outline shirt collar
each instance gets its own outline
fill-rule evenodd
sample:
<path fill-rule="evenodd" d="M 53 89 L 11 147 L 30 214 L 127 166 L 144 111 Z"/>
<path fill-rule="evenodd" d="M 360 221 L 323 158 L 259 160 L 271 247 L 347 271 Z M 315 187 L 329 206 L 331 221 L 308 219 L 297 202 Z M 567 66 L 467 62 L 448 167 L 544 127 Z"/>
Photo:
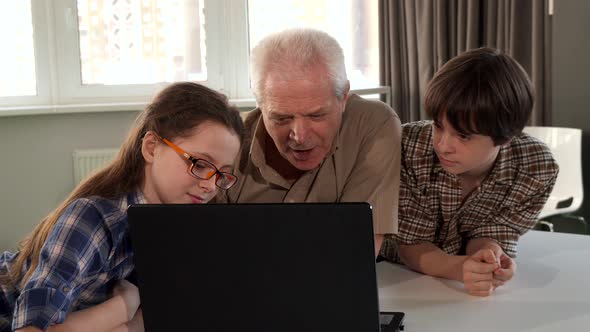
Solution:
<path fill-rule="evenodd" d="M 500 147 L 500 150 L 489 178 L 493 181 L 504 184 L 509 185 L 513 183 L 516 172 L 514 165 L 513 158 L 513 152 L 509 144 Z"/>
<path fill-rule="evenodd" d="M 142 191 L 138 188 L 137 190 L 130 192 L 127 197 L 127 206 L 134 204 L 146 204 L 148 203 L 146 198 Z"/>

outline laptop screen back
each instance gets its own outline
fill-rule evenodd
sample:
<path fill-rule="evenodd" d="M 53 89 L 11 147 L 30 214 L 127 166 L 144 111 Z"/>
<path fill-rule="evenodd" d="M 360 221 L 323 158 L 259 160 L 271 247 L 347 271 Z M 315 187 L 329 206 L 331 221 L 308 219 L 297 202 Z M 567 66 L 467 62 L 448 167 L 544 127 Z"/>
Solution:
<path fill-rule="evenodd" d="M 371 207 L 363 203 L 327 204 L 306 204 L 173 205 L 139 205 L 130 207 L 128 212 L 146 331 L 196 330 L 201 331 L 234 331 L 238 329 L 248 331 L 379 331 L 379 313 L 375 266 Z"/>

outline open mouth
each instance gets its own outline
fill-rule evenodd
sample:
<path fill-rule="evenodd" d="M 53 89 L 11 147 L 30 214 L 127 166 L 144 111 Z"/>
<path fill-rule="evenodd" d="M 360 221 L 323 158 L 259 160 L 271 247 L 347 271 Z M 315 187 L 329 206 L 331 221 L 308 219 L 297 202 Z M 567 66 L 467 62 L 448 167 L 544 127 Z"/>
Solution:
<path fill-rule="evenodd" d="M 302 150 L 303 149 L 294 150 L 296 149 L 291 149 L 292 153 L 297 161 L 305 161 L 309 159 L 310 158 L 313 151 L 313 147 L 312 149 L 308 149 Z"/>

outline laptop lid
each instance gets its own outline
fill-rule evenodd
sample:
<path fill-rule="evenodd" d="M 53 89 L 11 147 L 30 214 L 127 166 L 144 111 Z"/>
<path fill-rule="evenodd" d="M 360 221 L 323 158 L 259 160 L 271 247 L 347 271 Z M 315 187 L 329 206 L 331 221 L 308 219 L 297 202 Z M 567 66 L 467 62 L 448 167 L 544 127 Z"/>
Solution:
<path fill-rule="evenodd" d="M 239 329 L 246 331 L 379 331 L 379 314 L 371 207 L 365 203 L 330 204 L 326 203 L 299 204 L 167 205 L 134 205 L 128 209 L 130 229 L 140 290 L 141 303 L 146 331 L 196 330 L 201 331 L 232 331 Z"/>

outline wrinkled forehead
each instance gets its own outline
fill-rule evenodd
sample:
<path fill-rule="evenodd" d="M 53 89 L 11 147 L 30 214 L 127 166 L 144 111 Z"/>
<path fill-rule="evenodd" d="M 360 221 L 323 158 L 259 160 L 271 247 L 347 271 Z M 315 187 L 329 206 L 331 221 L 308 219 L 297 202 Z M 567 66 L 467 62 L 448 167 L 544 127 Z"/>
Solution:
<path fill-rule="evenodd" d="M 334 103 L 337 102 L 337 98 L 330 84 L 323 81 L 313 80 L 305 77 L 300 79 L 292 79 L 288 80 L 278 79 L 269 79 L 264 92 L 264 98 L 259 106 L 263 112 L 276 112 L 281 113 L 306 112 L 333 107 Z"/>

